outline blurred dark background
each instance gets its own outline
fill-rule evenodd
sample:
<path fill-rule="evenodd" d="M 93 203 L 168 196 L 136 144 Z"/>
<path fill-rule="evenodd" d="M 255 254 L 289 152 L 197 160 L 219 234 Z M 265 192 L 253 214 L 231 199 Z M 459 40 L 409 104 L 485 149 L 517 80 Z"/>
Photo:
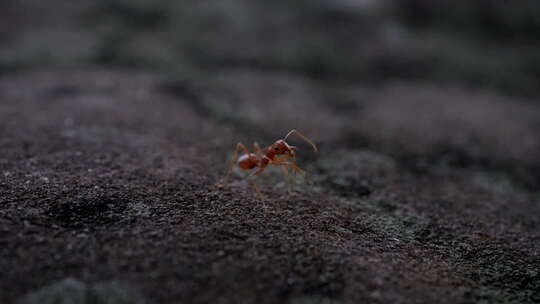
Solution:
<path fill-rule="evenodd" d="M 389 81 L 405 79 L 431 83 L 449 83 L 467 87 L 489 88 L 509 95 L 534 96 L 539 95 L 540 63 L 539 41 L 540 29 L 540 1 L 526 0 L 510 3 L 503 1 L 355 0 L 230 0 L 210 1 L 188 0 L 179 1 L 165 0 L 54 0 L 50 1 L 28 0 L 5 0 L 0 3 L 0 74 L 46 66 L 85 66 L 90 65 L 135 67 L 168 72 L 179 77 L 191 78 L 222 69 L 239 69 L 283 71 L 332 82 L 354 82 L 359 80 L 378 85 Z"/>
<path fill-rule="evenodd" d="M 29 293 L 26 303 L 44 303 L 51 293 L 61 299 L 74 287 L 83 295 L 98 293 L 108 300 L 111 291 L 137 297 L 109 280 L 128 283 L 158 303 L 190 302 L 252 303 L 540 303 L 540 157 L 540 0 L 503 1 L 399 0 L 0 0 L 0 303 L 10 303 Z M 296 128 L 317 143 L 319 154 L 295 137 L 289 143 L 300 146 L 298 164 L 313 176 L 314 186 L 298 182 L 294 194 L 288 194 L 279 168 L 270 168 L 257 178 L 268 199 L 262 204 L 253 194 L 243 172 L 236 172 L 225 188 L 214 187 L 223 177 L 236 143 L 268 145 Z"/>

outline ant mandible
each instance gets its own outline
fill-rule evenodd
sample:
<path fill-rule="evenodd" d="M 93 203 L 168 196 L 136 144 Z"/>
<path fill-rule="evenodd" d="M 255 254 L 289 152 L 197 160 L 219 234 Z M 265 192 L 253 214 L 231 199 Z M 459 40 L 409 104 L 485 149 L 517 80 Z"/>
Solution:
<path fill-rule="evenodd" d="M 246 171 L 259 168 L 250 174 L 247 178 L 255 176 L 263 172 L 268 165 L 273 165 L 281 167 L 289 186 L 289 192 L 291 192 L 291 187 L 292 181 L 289 172 L 289 167 L 293 172 L 297 172 L 303 175 L 309 183 L 309 179 L 306 172 L 297 166 L 295 162 L 296 156 L 294 151 L 296 147 L 288 144 L 286 141 L 289 136 L 295 133 L 312 146 L 315 152 L 318 152 L 316 145 L 310 140 L 299 132 L 293 129 L 282 139 L 276 141 L 271 145 L 264 149 L 264 153 L 256 141 L 254 144 L 255 153 L 250 153 L 244 144 L 239 142 L 236 146 L 225 179 L 226 182 L 235 165 Z M 263 197 L 260 190 L 254 181 L 251 182 L 259 197 Z M 238 158 L 238 153 L 241 149 L 245 152 Z"/>

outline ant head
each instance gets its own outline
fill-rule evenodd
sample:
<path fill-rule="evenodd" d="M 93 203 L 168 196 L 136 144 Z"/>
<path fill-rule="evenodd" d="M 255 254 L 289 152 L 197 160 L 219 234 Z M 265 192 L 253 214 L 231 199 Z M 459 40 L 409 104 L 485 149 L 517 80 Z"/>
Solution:
<path fill-rule="evenodd" d="M 279 155 L 281 154 L 285 154 L 287 153 L 293 156 L 294 156 L 294 150 L 293 152 L 294 147 L 292 147 L 289 145 L 283 140 L 278 140 L 273 144 L 272 144 L 271 148 L 274 152 L 274 153 Z"/>

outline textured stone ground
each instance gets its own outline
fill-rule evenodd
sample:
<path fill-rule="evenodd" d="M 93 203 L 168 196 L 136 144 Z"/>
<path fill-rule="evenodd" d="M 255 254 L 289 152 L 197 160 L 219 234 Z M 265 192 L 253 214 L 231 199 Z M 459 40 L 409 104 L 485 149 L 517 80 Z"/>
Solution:
<path fill-rule="evenodd" d="M 336 107 L 320 84 L 281 75 L 234 73 L 217 76 L 213 87 L 204 89 L 192 83 L 175 83 L 150 74 L 127 71 L 49 71 L 15 74 L 0 81 L 2 123 L 1 242 L 2 302 L 9 303 L 32 290 L 69 277 L 91 284 L 120 281 L 131 286 L 152 302 L 258 302 L 315 301 L 315 297 L 345 302 L 362 300 L 407 302 L 530 301 L 539 299 L 539 207 L 536 171 L 538 160 L 528 155 L 539 144 L 537 107 L 484 93 L 442 88 L 412 88 L 402 84 L 379 89 L 339 90 L 348 94 L 345 111 Z M 266 199 L 260 201 L 238 173 L 226 189 L 215 188 L 236 141 L 270 143 L 295 126 L 315 140 L 322 150 L 317 155 L 300 142 L 300 164 L 312 174 L 315 186 L 298 185 L 295 195 L 289 195 L 278 171 L 270 170 L 259 177 Z M 467 111 L 459 109 L 462 99 L 468 99 L 472 106 L 464 106 Z M 445 101 L 454 99 L 456 106 L 447 109 Z M 439 101 L 439 107 L 421 98 Z"/>

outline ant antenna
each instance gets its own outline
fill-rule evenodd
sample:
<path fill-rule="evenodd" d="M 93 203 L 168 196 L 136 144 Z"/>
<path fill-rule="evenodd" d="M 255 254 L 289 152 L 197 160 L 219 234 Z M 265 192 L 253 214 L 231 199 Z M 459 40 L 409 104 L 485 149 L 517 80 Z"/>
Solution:
<path fill-rule="evenodd" d="M 285 141 L 288 137 L 294 133 L 295 133 L 311 145 L 312 145 L 313 148 L 315 152 L 318 152 L 318 150 L 315 144 L 310 140 L 299 132 L 296 130 L 294 129 L 290 131 L 283 140 Z"/>

